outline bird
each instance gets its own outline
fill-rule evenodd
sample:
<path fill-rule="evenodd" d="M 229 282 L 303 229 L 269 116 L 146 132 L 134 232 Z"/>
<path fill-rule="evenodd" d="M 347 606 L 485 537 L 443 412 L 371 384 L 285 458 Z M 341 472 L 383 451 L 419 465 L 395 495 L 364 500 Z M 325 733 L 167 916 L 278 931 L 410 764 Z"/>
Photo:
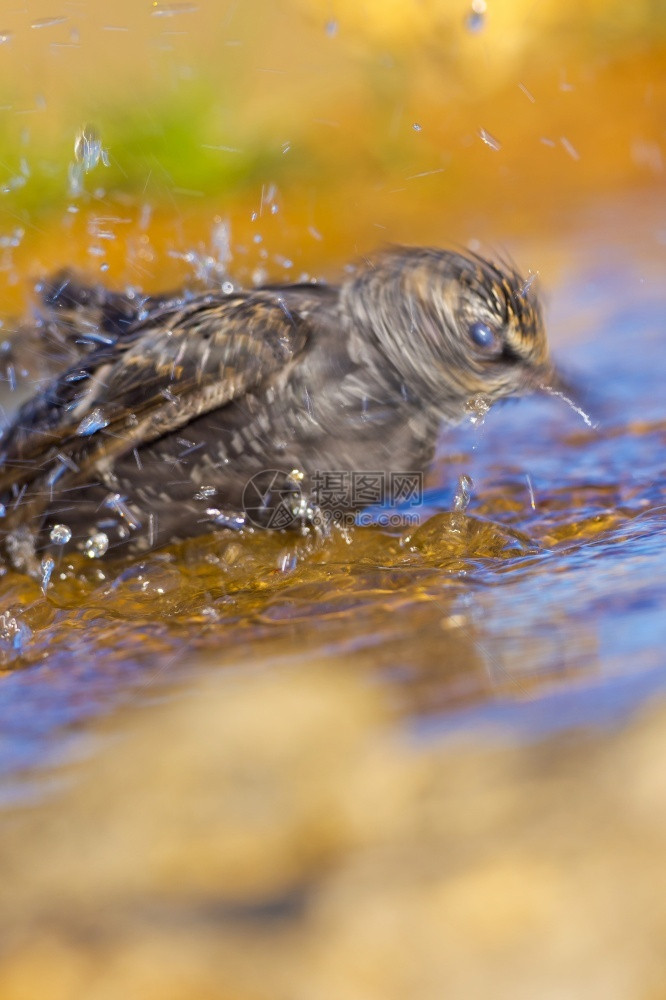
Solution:
<path fill-rule="evenodd" d="M 532 286 L 511 264 L 493 262 L 473 253 L 430 247 L 390 246 L 350 267 L 340 284 L 310 281 L 243 288 L 228 281 L 210 290 L 150 296 L 86 284 L 66 270 L 41 283 L 38 329 L 43 355 L 57 359 L 52 378 L 20 406 L 0 437 L 0 547 L 9 566 L 38 576 L 61 552 L 78 551 L 92 559 L 139 554 L 212 530 L 284 529 L 309 523 L 333 505 L 351 515 L 374 500 L 386 503 L 388 484 L 414 482 L 431 464 L 441 432 L 501 399 L 547 390 L 559 377 L 550 356 L 540 304 Z"/>

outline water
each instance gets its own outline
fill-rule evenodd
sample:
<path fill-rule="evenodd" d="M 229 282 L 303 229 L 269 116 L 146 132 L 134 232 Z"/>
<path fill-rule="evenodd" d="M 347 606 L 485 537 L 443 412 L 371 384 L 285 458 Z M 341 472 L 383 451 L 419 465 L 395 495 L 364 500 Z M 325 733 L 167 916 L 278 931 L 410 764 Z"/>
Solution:
<path fill-rule="evenodd" d="M 274 656 L 353 657 L 359 669 L 395 691 L 412 731 L 429 739 L 494 721 L 530 740 L 563 727 L 613 725 L 666 685 L 666 562 L 665 556 L 666 486 L 662 464 L 666 411 L 659 357 L 665 301 L 659 256 L 628 260 L 617 243 L 590 257 L 585 242 L 566 239 L 567 262 L 558 284 L 549 285 L 549 324 L 555 353 L 576 393 L 573 409 L 564 399 L 544 394 L 493 408 L 473 407 L 468 425 L 442 437 L 439 458 L 428 478 L 419 527 L 381 529 L 381 522 L 324 537 L 261 533 L 209 536 L 126 567 L 103 562 L 107 536 L 94 536 L 75 576 L 61 558 L 44 568 L 43 586 L 9 573 L 0 582 L 0 593 L 9 625 L 2 650 L 5 677 L 0 684 L 1 768 L 6 775 L 28 774 L 86 741 L 87 723 L 118 705 L 187 676 L 193 660 L 223 666 L 257 665 Z M 28 727 L 15 722 L 17 703 L 35 704 L 38 715 Z M 55 525 L 56 541 L 70 529 Z"/>
<path fill-rule="evenodd" d="M 85 544 L 84 549 L 85 554 L 91 559 L 101 558 L 107 552 L 109 545 L 109 540 L 107 535 L 103 532 L 97 532 L 88 539 Z"/>
<path fill-rule="evenodd" d="M 63 545 L 67 544 L 70 540 L 72 536 L 72 532 L 69 526 L 61 524 L 55 524 L 51 530 L 50 535 L 50 539 L 54 544 Z"/>
<path fill-rule="evenodd" d="M 486 145 L 495 152 L 502 150 L 502 145 L 500 141 L 484 128 L 479 128 L 478 133 L 479 137 L 485 145 Z"/>
<path fill-rule="evenodd" d="M 131 563 L 110 563 L 104 535 L 74 567 L 59 540 L 75 529 L 75 511 L 62 514 L 39 580 L 0 570 L 1 996 L 57 996 L 146 995 L 229 996 L 400 999 L 578 997 L 607 1000 L 657 996 L 666 977 L 664 958 L 666 787 L 663 774 L 666 603 L 663 348 L 666 252 L 664 157 L 666 11 L 658 4 L 553 2 L 382 4 L 339 0 L 209 4 L 118 1 L 118 5 L 8 6 L 0 35 L 3 134 L 0 252 L 2 342 L 20 336 L 15 351 L 0 350 L 0 423 L 45 373 L 15 319 L 32 314 L 31 283 L 64 267 L 143 293 L 209 284 L 228 293 L 253 281 L 334 279 L 384 243 L 446 245 L 512 259 L 543 300 L 566 399 L 546 394 L 488 410 L 485 399 L 473 400 L 467 425 L 443 438 L 420 505 L 364 511 L 364 523 L 313 535 L 248 533 L 199 488 L 219 523 L 235 528 Z M 129 530 L 136 513 L 119 493 L 108 510 Z M 55 448 L 44 476 L 55 485 L 68 459 Z"/>

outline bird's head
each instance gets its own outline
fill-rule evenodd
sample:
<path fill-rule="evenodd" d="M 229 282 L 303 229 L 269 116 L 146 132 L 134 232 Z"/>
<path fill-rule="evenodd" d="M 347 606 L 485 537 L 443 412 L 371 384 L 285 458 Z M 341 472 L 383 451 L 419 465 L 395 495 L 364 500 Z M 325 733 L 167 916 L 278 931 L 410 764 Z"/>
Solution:
<path fill-rule="evenodd" d="M 396 247 L 381 253 L 353 278 L 343 290 L 343 303 L 363 337 L 373 339 L 393 367 L 399 372 L 408 391 L 426 406 L 441 407 L 442 416 L 452 422 L 463 418 L 471 400 L 482 396 L 490 405 L 498 399 L 546 388 L 559 379 L 550 361 L 540 308 L 528 282 L 514 271 L 489 262 L 480 257 L 437 249 Z"/>

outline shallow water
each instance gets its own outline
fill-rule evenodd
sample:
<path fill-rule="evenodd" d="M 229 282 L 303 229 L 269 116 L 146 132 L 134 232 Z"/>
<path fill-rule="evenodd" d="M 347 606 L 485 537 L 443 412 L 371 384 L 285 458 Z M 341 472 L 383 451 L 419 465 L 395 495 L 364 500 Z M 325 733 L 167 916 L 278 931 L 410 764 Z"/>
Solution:
<path fill-rule="evenodd" d="M 136 563 L 58 565 L 47 592 L 18 574 L 0 575 L 0 993 L 6 999 L 87 997 L 369 1000 L 583 997 L 587 1000 L 657 1000 L 666 981 L 665 576 L 664 397 L 666 8 L 649 0 L 388 3 L 384 0 L 158 3 L 32 2 L 5 10 L 0 28 L 0 342 L 31 309 L 34 281 L 67 265 L 110 286 L 159 291 L 232 276 L 241 283 L 339 277 L 345 265 L 386 242 L 462 247 L 514 260 L 522 273 L 537 273 L 554 353 L 596 426 L 592 428 L 560 398 L 530 398 L 492 409 L 483 423 L 444 435 L 415 529 L 365 527 L 325 539 L 284 535 L 212 536 Z M 455 498 L 461 475 L 475 483 L 465 512 Z M 10 409 L 19 396 L 0 378 L 0 403 Z"/>
<path fill-rule="evenodd" d="M 664 558 L 665 482 L 662 459 L 666 417 L 661 350 L 666 292 L 661 276 L 665 255 L 650 199 L 627 197 L 624 216 L 614 202 L 611 222 L 584 218 L 582 231 L 568 230 L 540 243 L 517 248 L 529 259 L 546 259 L 557 278 L 547 286 L 548 321 L 554 352 L 596 423 L 592 429 L 559 398 L 530 398 L 494 408 L 483 423 L 444 435 L 416 528 L 390 532 L 367 526 L 325 540 L 291 535 L 213 536 L 155 555 L 142 564 L 88 563 L 83 574 L 58 566 L 45 598 L 35 583 L 10 573 L 0 583 L 3 608 L 0 654 L 5 675 L 0 682 L 0 770 L 10 799 L 47 765 L 86 749 L 90 721 L 130 699 L 151 699 L 185 676 L 193 663 L 214 658 L 215 669 L 254 668 L 276 657 L 299 661 L 353 656 L 360 671 L 386 687 L 417 736 L 427 738 L 492 720 L 531 740 L 563 727 L 616 723 L 666 683 L 666 562 Z M 464 474 L 474 479 L 473 497 L 465 513 L 452 512 L 457 479 Z M 631 241 L 618 239 L 618 218 L 624 218 Z"/>

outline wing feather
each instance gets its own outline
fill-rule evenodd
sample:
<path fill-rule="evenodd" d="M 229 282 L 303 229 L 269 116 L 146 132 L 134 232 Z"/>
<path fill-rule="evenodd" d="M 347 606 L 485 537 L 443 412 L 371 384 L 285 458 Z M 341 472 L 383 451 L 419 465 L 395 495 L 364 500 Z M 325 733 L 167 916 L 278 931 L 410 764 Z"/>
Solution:
<path fill-rule="evenodd" d="M 96 350 L 56 379 L 39 397 L 24 404 L 0 441 L 0 491 L 45 479 L 55 463 L 66 470 L 58 486 L 82 481 L 103 463 L 179 428 L 198 416 L 231 402 L 279 372 L 303 350 L 309 335 L 308 322 L 296 312 L 285 308 L 279 294 L 257 293 L 214 299 L 209 296 L 138 323 L 113 345 Z"/>

